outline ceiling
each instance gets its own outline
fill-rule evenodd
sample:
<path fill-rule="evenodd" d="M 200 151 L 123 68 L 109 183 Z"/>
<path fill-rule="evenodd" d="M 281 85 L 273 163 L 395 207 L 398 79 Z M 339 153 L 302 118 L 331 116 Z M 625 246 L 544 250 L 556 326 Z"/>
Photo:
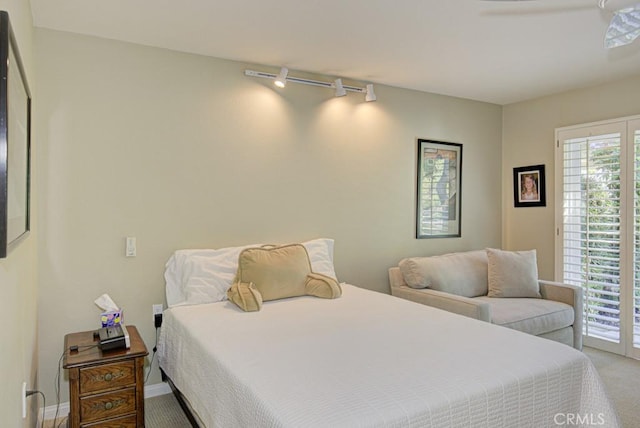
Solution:
<path fill-rule="evenodd" d="M 512 2 L 491 2 L 475 0 L 213 0 L 30 0 L 35 27 L 78 33 L 221 58 L 268 65 L 260 71 L 277 72 L 280 66 L 287 66 L 293 75 L 298 70 L 501 104 L 508 104 L 567 90 L 590 86 L 640 74 L 640 39 L 630 45 L 610 50 L 603 48 L 604 34 L 614 10 L 639 1 L 609 0 L 606 12 L 597 7 L 597 0 L 547 0 Z"/>

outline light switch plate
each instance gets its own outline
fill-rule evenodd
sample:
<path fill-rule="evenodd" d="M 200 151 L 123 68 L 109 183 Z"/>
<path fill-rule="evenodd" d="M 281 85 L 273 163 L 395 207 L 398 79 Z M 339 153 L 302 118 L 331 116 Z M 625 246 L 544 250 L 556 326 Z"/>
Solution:
<path fill-rule="evenodd" d="M 126 237 L 126 248 L 125 253 L 126 257 L 135 257 L 137 252 L 136 247 L 136 238 L 134 237 Z"/>

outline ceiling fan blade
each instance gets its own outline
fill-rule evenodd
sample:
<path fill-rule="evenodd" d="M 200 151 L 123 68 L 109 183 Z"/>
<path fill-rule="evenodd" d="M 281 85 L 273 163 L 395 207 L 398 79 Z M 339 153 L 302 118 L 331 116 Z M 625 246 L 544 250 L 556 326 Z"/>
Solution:
<path fill-rule="evenodd" d="M 626 45 L 631 43 L 640 36 L 640 2 L 634 6 L 622 9 L 615 12 L 613 17 L 606 32 L 604 42 L 605 48 L 610 49 Z"/>

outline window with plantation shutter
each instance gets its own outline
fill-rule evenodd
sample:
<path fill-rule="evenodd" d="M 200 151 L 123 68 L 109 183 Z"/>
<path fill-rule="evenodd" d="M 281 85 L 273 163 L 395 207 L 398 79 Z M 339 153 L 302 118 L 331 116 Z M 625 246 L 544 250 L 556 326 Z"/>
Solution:
<path fill-rule="evenodd" d="M 619 340 L 620 255 L 620 138 L 619 133 L 599 136 L 564 140 L 564 282 L 582 286 L 585 293 L 585 305 L 584 324 L 585 334 L 615 340 Z"/>
<path fill-rule="evenodd" d="M 580 286 L 584 291 L 583 328 L 585 344 L 629 356 L 639 355 L 640 343 L 640 125 L 640 119 L 632 118 L 561 129 L 557 130 L 556 186 L 557 251 L 556 276 L 565 283 Z"/>

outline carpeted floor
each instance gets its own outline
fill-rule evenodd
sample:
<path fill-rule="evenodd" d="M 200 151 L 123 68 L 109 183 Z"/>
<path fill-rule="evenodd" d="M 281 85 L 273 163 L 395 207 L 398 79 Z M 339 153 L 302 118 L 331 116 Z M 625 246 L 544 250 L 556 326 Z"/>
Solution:
<path fill-rule="evenodd" d="M 146 428 L 187 428 L 192 426 L 184 414 L 178 402 L 173 394 L 166 394 L 145 400 L 145 424 Z"/>
<path fill-rule="evenodd" d="M 583 351 L 591 360 L 596 368 L 606 388 L 610 398 L 614 404 L 624 428 L 635 428 L 640 427 L 640 360 L 631 359 L 607 352 L 585 347 Z"/>
<path fill-rule="evenodd" d="M 640 361 L 585 347 L 584 352 L 592 361 L 598 372 L 618 412 L 623 428 L 635 428 L 640 427 Z M 187 428 L 191 426 L 172 393 L 151 398 L 145 400 L 145 424 L 147 428 Z M 66 427 L 66 423 L 59 420 L 59 426 Z M 50 424 L 45 423 L 44 428 L 51 427 L 51 421 L 46 421 Z"/>

